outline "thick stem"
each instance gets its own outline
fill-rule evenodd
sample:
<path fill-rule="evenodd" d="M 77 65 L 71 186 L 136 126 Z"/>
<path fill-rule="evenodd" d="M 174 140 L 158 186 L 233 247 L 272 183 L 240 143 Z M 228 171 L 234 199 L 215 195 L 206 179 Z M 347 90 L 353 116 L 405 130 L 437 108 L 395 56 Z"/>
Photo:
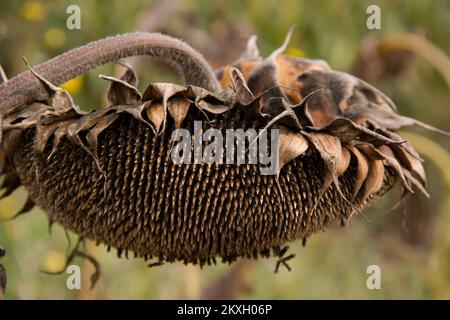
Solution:
<path fill-rule="evenodd" d="M 102 65 L 113 62 L 126 57 L 146 55 L 163 59 L 176 67 L 181 71 L 187 84 L 198 86 L 214 92 L 220 90 L 220 86 L 215 77 L 209 65 L 200 54 L 187 44 L 177 39 L 157 33 L 137 32 L 110 37 L 93 42 L 60 55 L 46 62 L 34 67 L 35 71 L 55 85 L 59 85 Z M 17 107 L 36 100 L 45 99 L 46 92 L 34 75 L 28 70 L 0 85 L 0 115 L 8 114 Z"/>

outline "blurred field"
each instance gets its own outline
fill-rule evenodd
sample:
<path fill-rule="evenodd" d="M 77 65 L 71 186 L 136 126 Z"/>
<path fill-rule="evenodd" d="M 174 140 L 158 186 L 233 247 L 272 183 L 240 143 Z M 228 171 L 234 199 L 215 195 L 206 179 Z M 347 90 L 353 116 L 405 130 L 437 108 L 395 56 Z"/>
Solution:
<path fill-rule="evenodd" d="M 260 50 L 265 56 L 281 43 L 290 25 L 298 25 L 288 52 L 293 55 L 326 59 L 334 69 L 352 71 L 371 82 L 393 98 L 401 112 L 450 132 L 450 89 L 448 59 L 450 52 L 450 2 L 445 0 L 383 1 L 302 1 L 298 0 L 238 1 L 143 1 L 31 0 L 23 1 L 1 0 L 0 5 L 0 62 L 8 75 L 12 76 L 24 70 L 22 57 L 26 57 L 31 64 L 37 64 L 67 50 L 109 35 L 137 30 L 162 31 L 184 39 L 205 54 L 208 60 L 216 67 L 236 59 L 244 48 L 248 35 L 257 34 Z M 66 275 L 52 276 L 41 273 L 41 269 L 56 271 L 63 267 L 68 246 L 63 229 L 55 224 L 50 231 L 45 213 L 38 209 L 13 221 L 0 223 L 0 245 L 7 249 L 7 256 L 2 261 L 8 273 L 7 299 L 58 299 L 197 298 L 219 293 L 219 279 L 228 276 L 245 286 L 233 292 L 233 298 L 272 299 L 354 298 L 359 299 L 437 299 L 450 298 L 450 166 L 450 139 L 421 131 L 410 130 L 405 136 L 425 158 L 431 199 L 418 195 L 409 199 L 395 210 L 391 210 L 399 199 L 400 190 L 395 190 L 364 214 L 368 219 L 360 216 L 352 219 L 352 225 L 313 236 L 305 247 L 295 243 L 290 250 L 298 255 L 292 262 L 293 271 L 274 274 L 275 259 L 241 264 L 241 276 L 230 276 L 228 265 L 200 268 L 175 264 L 148 269 L 144 261 L 118 259 L 114 252 L 107 253 L 103 246 L 88 245 L 88 250 L 101 262 L 102 274 L 96 289 L 89 291 L 89 278 L 92 268 L 87 262 L 77 259 L 83 273 L 83 290 L 66 290 Z M 106 83 L 97 78 L 98 74 L 114 74 L 114 66 L 104 66 L 65 85 L 79 106 L 86 108 L 105 106 Z M 151 81 L 178 81 L 173 73 L 146 60 L 139 60 L 140 89 Z M 377 65 L 372 69 L 360 54 L 370 49 L 371 41 L 381 41 L 381 47 L 396 51 L 392 61 L 381 70 Z M 0 200 L 0 218 L 8 218 L 20 209 L 26 197 L 25 190 L 18 190 L 11 198 Z M 81 30 L 66 30 L 66 7 L 72 4 L 80 5 L 82 15 Z M 380 266 L 382 273 L 382 290 L 368 290 L 366 286 L 366 267 L 374 264 Z M 366 26 L 368 4 L 378 4 L 381 9 L 382 28 L 378 31 L 369 31 Z M 416 38 L 427 39 L 425 47 L 414 43 Z M 77 241 L 75 235 L 71 235 L 72 245 Z"/>

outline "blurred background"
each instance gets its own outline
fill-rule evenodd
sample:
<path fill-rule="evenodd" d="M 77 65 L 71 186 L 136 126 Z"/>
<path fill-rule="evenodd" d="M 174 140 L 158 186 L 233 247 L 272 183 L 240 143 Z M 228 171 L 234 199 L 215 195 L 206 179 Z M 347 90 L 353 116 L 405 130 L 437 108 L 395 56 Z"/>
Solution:
<path fill-rule="evenodd" d="M 288 29 L 293 23 L 298 25 L 286 54 L 325 59 L 335 69 L 351 72 L 375 85 L 392 97 L 401 113 L 450 131 L 450 5 L 449 0 L 338 1 L 332 0 L 316 1 L 286 0 L 213 1 L 203 0 L 157 1 L 17 0 L 1 0 L 0 5 L 0 63 L 10 77 L 24 70 L 23 56 L 32 64 L 41 63 L 62 52 L 109 35 L 139 30 L 163 32 L 183 39 L 204 54 L 214 67 L 230 63 L 240 56 L 250 35 L 258 34 L 258 45 L 264 57 L 281 44 Z M 0 261 L 8 272 L 7 299 L 133 299 L 186 298 L 315 299 L 329 298 L 386 299 L 450 299 L 450 139 L 416 129 L 401 134 L 410 141 L 424 158 L 429 180 L 430 200 L 418 194 L 397 205 L 401 192 L 395 189 L 362 216 L 355 217 L 350 226 L 331 230 L 311 237 L 305 247 L 298 243 L 292 245 L 290 251 L 298 255 L 290 262 L 293 272 L 283 269 L 274 275 L 276 258 L 207 267 L 185 266 L 179 263 L 149 269 L 141 259 L 118 259 L 114 250 L 108 253 L 104 246 L 87 243 L 87 249 L 101 264 L 101 277 L 94 290 L 89 290 L 89 279 L 94 270 L 89 262 L 76 258 L 73 263 L 82 267 L 82 290 L 66 289 L 67 274 L 52 276 L 44 274 L 41 270 L 58 271 L 64 268 L 69 246 L 63 228 L 53 225 L 50 232 L 45 213 L 36 208 L 12 221 L 0 222 L 0 245 L 8 251 L 6 257 Z M 98 74 L 115 74 L 115 67 L 109 64 L 64 85 L 80 107 L 87 109 L 105 107 L 106 82 L 98 79 Z M 140 90 L 152 81 L 179 81 L 173 72 L 146 59 L 135 60 L 140 78 Z M 0 201 L 0 219 L 6 219 L 21 209 L 27 193 L 21 188 L 10 197 Z M 381 30 L 368 30 L 366 9 L 373 3 L 381 8 Z M 81 30 L 67 30 L 67 7 L 74 4 L 81 8 Z M 366 268 L 377 264 L 381 270 L 381 290 L 368 290 Z M 76 236 L 70 233 L 71 245 L 75 244 Z"/>

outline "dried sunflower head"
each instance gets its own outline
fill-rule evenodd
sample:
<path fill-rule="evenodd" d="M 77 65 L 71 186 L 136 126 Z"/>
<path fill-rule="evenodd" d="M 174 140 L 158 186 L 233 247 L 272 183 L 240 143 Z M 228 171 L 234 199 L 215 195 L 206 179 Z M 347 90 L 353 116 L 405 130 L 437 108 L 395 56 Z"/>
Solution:
<path fill-rule="evenodd" d="M 84 237 L 117 248 L 120 256 L 122 251 L 162 262 L 180 260 L 186 263 L 212 263 L 218 257 L 228 263 L 239 257 L 283 256 L 282 246 L 292 241 L 301 240 L 338 222 L 346 224 L 351 217 L 379 198 L 399 181 L 406 193 L 418 190 L 427 195 L 425 174 L 420 156 L 394 131 L 404 126 L 413 125 L 429 126 L 398 114 L 392 101 L 372 86 L 348 74 L 332 70 L 325 61 L 289 57 L 283 54 L 290 37 L 290 32 L 283 45 L 266 58 L 259 57 L 255 36 L 250 39 L 245 52 L 239 60 L 216 71 L 214 80 L 199 55 L 178 57 L 189 51 L 177 42 L 173 47 L 164 42 L 149 42 L 148 46 L 167 49 L 167 57 L 175 62 L 190 61 L 191 65 L 181 67 L 190 72 L 187 86 L 165 83 L 151 83 L 142 95 L 136 87 L 137 76 L 129 66 L 121 78 L 102 76 L 110 85 L 108 96 L 110 106 L 103 110 L 84 112 L 77 108 L 69 94 L 48 80 L 58 83 L 67 78 L 54 75 L 64 61 L 69 76 L 93 67 L 70 52 L 53 60 L 53 64 L 30 69 L 22 78 L 32 83 L 37 98 L 29 98 L 17 88 L 18 79 L 0 86 L 0 96 L 6 96 L 2 106 L 2 145 L 1 156 L 4 197 L 23 184 L 31 195 L 20 213 L 26 212 L 36 204 L 47 212 L 49 219 Z M 211 128 L 224 135 L 231 129 L 258 129 L 261 134 L 272 129 L 278 129 L 278 149 L 270 151 L 277 156 L 275 175 L 260 175 L 260 163 L 229 164 L 225 163 L 173 163 L 171 156 L 175 142 L 172 138 L 177 129 L 184 129 L 193 136 Z M 119 38 L 109 38 L 76 50 L 78 56 L 90 54 L 101 63 L 112 59 L 101 49 Z M 120 35 L 123 52 L 131 46 L 140 52 L 156 52 L 132 41 L 145 38 L 142 34 Z M 259 137 L 244 142 L 247 149 Z"/>

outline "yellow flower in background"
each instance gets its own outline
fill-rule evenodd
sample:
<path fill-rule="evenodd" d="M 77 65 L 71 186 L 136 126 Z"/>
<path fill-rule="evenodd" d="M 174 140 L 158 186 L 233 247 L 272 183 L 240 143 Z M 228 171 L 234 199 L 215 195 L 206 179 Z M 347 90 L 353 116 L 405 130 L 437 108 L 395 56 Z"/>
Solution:
<path fill-rule="evenodd" d="M 305 56 L 305 54 L 303 50 L 296 48 L 288 48 L 285 52 L 285 54 L 291 56 L 295 57 L 299 57 L 300 58 Z"/>
<path fill-rule="evenodd" d="M 61 85 L 60 87 L 64 89 L 70 93 L 70 94 L 74 94 L 80 91 L 83 86 L 84 82 L 84 80 L 83 76 L 79 76 Z"/>
<path fill-rule="evenodd" d="M 65 267 L 66 259 L 65 255 L 58 251 L 50 250 L 52 251 L 47 252 L 43 260 L 43 269 L 49 272 L 57 272 L 61 270 Z"/>
<path fill-rule="evenodd" d="M 23 18 L 28 21 L 38 23 L 38 22 L 42 22 L 46 17 L 46 13 L 45 9 L 42 4 L 38 1 L 28 0 L 22 6 L 20 11 Z"/>
<path fill-rule="evenodd" d="M 44 37 L 44 41 L 47 46 L 54 49 L 62 47 L 65 44 L 66 40 L 66 35 L 64 31 L 58 28 L 50 28 L 45 32 Z"/>

